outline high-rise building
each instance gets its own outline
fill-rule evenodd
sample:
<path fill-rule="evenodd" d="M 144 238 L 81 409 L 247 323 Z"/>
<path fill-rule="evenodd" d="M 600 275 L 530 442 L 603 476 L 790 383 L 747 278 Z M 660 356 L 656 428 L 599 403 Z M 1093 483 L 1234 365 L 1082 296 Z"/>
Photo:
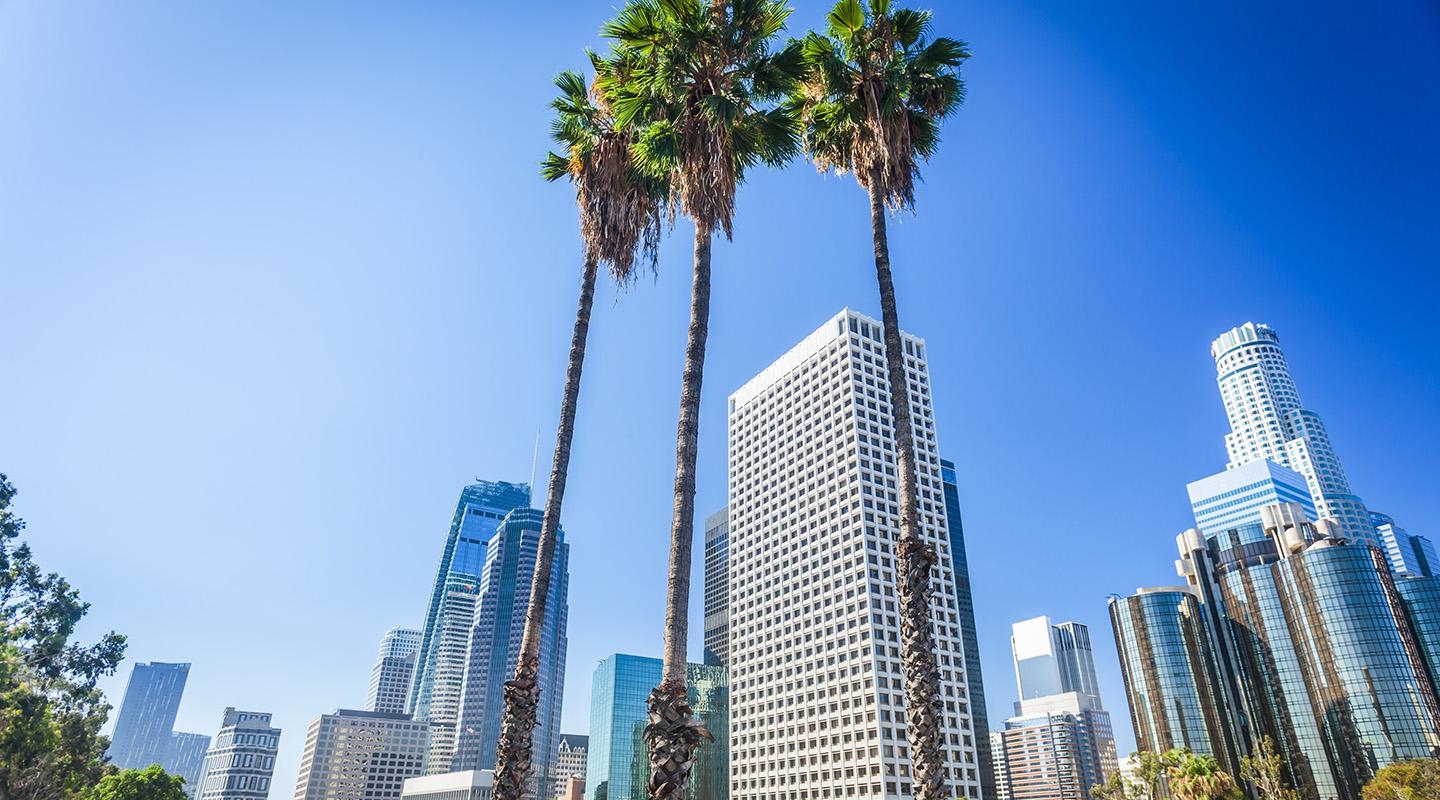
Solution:
<path fill-rule="evenodd" d="M 543 516 L 541 511 L 525 508 L 509 512 L 486 544 L 485 558 L 481 567 L 476 611 L 470 638 L 452 757 L 443 750 L 449 729 L 438 729 L 433 733 L 427 771 L 432 774 L 447 763 L 449 771 L 475 770 L 495 765 L 504 701 L 505 683 L 514 676 L 525 625 Z M 563 529 L 558 529 L 540 644 L 538 726 L 533 732 L 531 780 L 546 785 L 530 790 L 533 797 L 548 797 L 554 794 L 549 778 L 558 745 L 567 643 L 568 597 L 568 548 Z"/>
<path fill-rule="evenodd" d="M 197 800 L 264 800 L 268 799 L 281 729 L 271 726 L 271 713 L 243 711 L 230 707 L 225 709 L 220 730 L 206 755 L 195 796 Z"/>
<path fill-rule="evenodd" d="M 168 766 L 172 750 L 172 732 L 190 668 L 188 663 L 149 662 L 134 665 L 123 697 L 107 754 L 111 762 L 121 769 L 143 769 L 153 764 Z"/>
<path fill-rule="evenodd" d="M 895 543 L 900 532 L 894 435 L 881 324 L 846 308 L 729 397 L 729 575 L 732 792 L 737 800 L 814 797 L 907 797 L 912 795 L 896 589 Z M 980 786 L 963 640 L 924 341 L 906 333 L 902 336 L 914 435 L 921 534 L 939 557 L 932 571 L 933 632 L 943 707 L 942 732 L 948 790 L 956 797 L 979 797 Z"/>
<path fill-rule="evenodd" d="M 1088 627 L 1075 621 L 1052 624 L 1050 618 L 1043 616 L 1012 624 L 1012 651 L 1020 700 L 1016 704 L 1016 715 L 1006 721 L 1000 735 L 1004 764 L 995 771 L 997 784 L 1008 781 L 1002 792 L 1006 797 L 1028 800 L 1088 800 L 1090 790 L 1118 771 L 1118 761 L 1110 719 L 1100 700 Z"/>
<path fill-rule="evenodd" d="M 1186 485 L 1197 528 L 1207 533 L 1215 533 L 1246 524 L 1259 524 L 1261 508 L 1279 503 L 1297 502 L 1301 504 L 1311 516 L 1315 518 L 1315 509 L 1305 477 L 1266 458 L 1237 466 Z"/>
<path fill-rule="evenodd" d="M 1399 526 L 1389 516 L 1371 513 L 1379 546 L 1386 557 L 1392 572 L 1396 577 L 1425 577 L 1440 574 L 1440 560 L 1432 543 L 1427 537 L 1411 534 Z"/>
<path fill-rule="evenodd" d="M 482 568 L 486 558 L 487 544 L 506 515 L 517 508 L 529 507 L 529 485 L 481 481 L 463 488 L 444 547 L 423 628 L 407 707 L 415 720 L 432 722 L 432 751 L 438 760 L 425 766 L 428 773 L 449 771 L 449 760 L 454 751 L 455 735 Z"/>
<path fill-rule="evenodd" d="M 184 788 L 188 796 L 194 800 L 198 799 L 198 782 L 212 738 L 203 734 L 176 732 L 172 734 L 169 763 L 166 767 L 167 772 L 181 777 L 185 780 Z"/>
<path fill-rule="evenodd" d="M 1340 522 L 1330 517 L 1312 523 L 1298 503 L 1263 508 L 1261 525 L 1248 524 L 1208 538 L 1195 529 L 1179 535 L 1180 571 L 1210 609 L 1211 635 L 1222 658 L 1214 681 L 1221 693 L 1229 695 L 1245 748 L 1266 735 L 1275 741 L 1289 779 L 1303 797 L 1353 798 L 1378 769 L 1399 759 L 1425 757 L 1440 745 L 1440 711 L 1424 647 L 1434 641 L 1425 631 L 1430 605 L 1418 591 L 1407 598 L 1379 549 L 1345 538 Z"/>
<path fill-rule="evenodd" d="M 989 737 L 994 776 L 994 794 L 988 796 L 993 797 L 997 800 L 1010 800 L 1008 760 L 1006 756 L 1005 741 L 1003 730 L 992 731 Z"/>
<path fill-rule="evenodd" d="M 991 748 L 991 739 L 968 564 L 959 498 L 959 490 L 954 463 L 942 458 L 939 463 L 955 583 L 965 661 L 967 669 L 970 707 L 983 798 L 993 798 L 996 794 L 996 775 Z"/>
<path fill-rule="evenodd" d="M 705 519 L 704 538 L 704 664 L 725 667 L 728 650 L 729 619 L 728 590 L 728 510 L 723 508 Z"/>
<path fill-rule="evenodd" d="M 294 800 L 399 800 L 408 779 L 421 775 L 430 726 L 428 722 L 414 720 L 402 713 L 339 709 L 334 714 L 322 714 L 309 725 L 294 796 Z"/>
<path fill-rule="evenodd" d="M 1337 519 L 1345 537 L 1358 542 L 1375 543 L 1375 536 L 1364 501 L 1354 495 L 1319 415 L 1303 407 L 1276 332 L 1267 325 L 1248 322 L 1219 336 L 1210 347 L 1217 371 L 1217 381 L 1232 431 L 1225 437 L 1230 469 L 1262 459 L 1269 459 L 1304 476 L 1318 516 Z"/>
<path fill-rule="evenodd" d="M 588 758 L 585 783 L 585 800 L 644 800 L 649 773 L 647 750 L 641 734 L 648 720 L 647 697 L 661 679 L 663 662 L 659 659 L 615 653 L 601 662 L 593 674 Z M 687 791 L 687 800 L 726 800 L 729 796 L 728 760 L 729 692 L 725 668 L 691 663 L 687 667 L 688 699 L 695 715 L 715 737 L 715 742 L 701 745 Z"/>
<path fill-rule="evenodd" d="M 1110 597 L 1109 610 L 1138 749 L 1160 754 L 1178 746 L 1215 757 L 1229 774 L 1238 774 L 1238 755 L 1230 707 L 1216 682 L 1219 664 L 1205 618 L 1205 610 L 1196 595 L 1186 587 L 1140 588 L 1132 597 Z"/>
<path fill-rule="evenodd" d="M 559 737 L 556 757 L 552 771 L 552 780 L 557 800 L 563 800 L 567 792 L 572 778 L 578 778 L 583 782 L 586 772 L 588 753 L 588 736 L 584 735 L 562 733 Z"/>
<path fill-rule="evenodd" d="M 420 631 L 398 627 L 390 629 L 383 637 L 371 676 L 367 694 L 366 710 L 387 713 L 404 713 L 409 690 L 415 670 L 415 664 L 420 642 Z"/>

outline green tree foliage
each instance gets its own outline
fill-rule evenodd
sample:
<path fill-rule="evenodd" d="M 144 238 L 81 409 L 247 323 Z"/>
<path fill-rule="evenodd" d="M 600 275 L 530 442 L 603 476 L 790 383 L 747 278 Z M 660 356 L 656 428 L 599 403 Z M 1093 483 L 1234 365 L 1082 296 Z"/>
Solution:
<path fill-rule="evenodd" d="M 1195 754 L 1184 748 L 1171 750 L 1162 756 L 1162 761 L 1166 764 L 1165 775 L 1171 797 L 1175 800 L 1238 800 L 1243 796 L 1233 777 L 1222 770 L 1214 757 L 1207 754 Z"/>
<path fill-rule="evenodd" d="M 1372 780 L 1363 787 L 1361 794 L 1362 800 L 1440 800 L 1440 760 L 1432 758 L 1398 761 L 1381 769 Z"/>
<path fill-rule="evenodd" d="M 112 673 L 124 654 L 124 638 L 112 632 L 91 646 L 70 641 L 76 625 L 90 608 L 60 575 L 45 572 L 34 562 L 29 545 L 18 540 L 25 523 L 10 510 L 16 491 L 4 474 L 0 474 L 0 798 L 7 800 L 69 800 L 94 787 L 104 774 L 104 753 L 108 743 L 98 732 L 110 711 L 96 685 L 99 678 Z"/>
<path fill-rule="evenodd" d="M 1104 783 L 1091 788 L 1091 800 L 1161 800 L 1164 796 L 1165 781 L 1168 768 L 1177 763 L 1182 754 L 1189 751 L 1175 750 L 1162 756 L 1146 751 L 1132 753 L 1130 759 L 1137 765 L 1129 777 L 1119 774 L 1114 775 Z"/>
<path fill-rule="evenodd" d="M 1241 758 L 1240 767 L 1240 777 L 1254 787 L 1259 800 L 1298 800 L 1297 792 L 1285 785 L 1283 774 L 1283 763 L 1272 739 L 1267 736 L 1261 740 L 1255 754 Z"/>
<path fill-rule="evenodd" d="M 127 770 L 105 776 L 92 791 L 85 795 L 85 800 L 187 800 L 187 795 L 183 787 L 184 781 L 181 777 L 167 773 L 159 765 L 152 765 L 144 770 Z"/>

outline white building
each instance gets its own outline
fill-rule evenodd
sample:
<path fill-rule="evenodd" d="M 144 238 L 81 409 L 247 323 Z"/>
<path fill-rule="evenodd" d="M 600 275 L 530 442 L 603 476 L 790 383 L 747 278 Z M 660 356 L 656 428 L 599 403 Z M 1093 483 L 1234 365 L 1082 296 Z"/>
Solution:
<path fill-rule="evenodd" d="M 1426 537 L 1409 533 L 1385 515 L 1379 515 L 1372 513 L 1372 519 L 1377 518 L 1375 528 L 1382 550 L 1385 554 L 1392 573 L 1399 577 L 1426 577 L 1435 575 L 1440 568 L 1440 560 L 1431 541 Z"/>
<path fill-rule="evenodd" d="M 412 778 L 405 781 L 401 798 L 405 800 L 489 800 L 493 795 L 493 778 L 494 774 L 492 770 L 476 770 L 455 772 Z"/>
<path fill-rule="evenodd" d="M 1215 534 L 1246 524 L 1261 523 L 1261 509 L 1271 505 L 1294 502 L 1301 504 L 1312 518 L 1319 518 L 1305 477 L 1268 459 L 1260 459 L 1237 466 L 1186 485 L 1197 527 L 1207 534 Z"/>
<path fill-rule="evenodd" d="M 388 713 L 405 713 L 408 695 L 414 672 L 421 635 L 420 631 L 397 627 L 390 630 L 383 637 L 369 683 L 366 705 L 367 710 Z"/>
<path fill-rule="evenodd" d="M 1320 516 L 1337 519 L 1346 539 L 1378 545 L 1364 502 L 1353 493 L 1319 416 L 1303 407 L 1276 334 L 1269 326 L 1248 322 L 1225 333 L 1212 342 L 1211 352 L 1216 364 L 1218 384 L 1232 431 L 1225 437 L 1230 469 L 1267 458 L 1304 475 L 1315 507 Z"/>
<path fill-rule="evenodd" d="M 900 527 L 893 435 L 880 322 L 846 309 L 832 318 L 729 398 L 729 664 L 731 680 L 731 800 L 809 800 L 841 797 L 898 798 L 911 796 L 893 549 Z M 933 574 L 934 631 L 944 704 L 950 792 L 957 797 L 979 798 L 980 786 L 924 341 L 905 334 L 916 452 L 921 533 L 938 555 Z"/>
<path fill-rule="evenodd" d="M 571 778 L 579 778 L 582 782 L 586 775 L 588 755 L 588 735 L 561 733 L 559 739 L 556 758 L 552 772 L 552 784 L 554 788 L 554 794 L 557 799 L 566 797 Z"/>
<path fill-rule="evenodd" d="M 264 800 L 268 797 L 281 730 L 271 725 L 271 713 L 240 711 L 228 706 L 224 711 L 221 730 L 212 740 L 193 796 L 198 800 Z"/>
<path fill-rule="evenodd" d="M 406 779 L 421 775 L 430 725 L 426 722 L 413 720 L 405 714 L 340 709 L 333 714 L 320 715 L 309 727 L 294 795 L 295 800 L 399 800 Z"/>
<path fill-rule="evenodd" d="M 466 576 L 456 576 L 447 582 L 441 601 L 436 646 L 436 663 L 433 673 L 431 693 L 424 717 L 431 725 L 429 748 L 426 756 L 424 773 L 431 775 L 449 772 L 456 748 L 458 723 L 471 635 L 479 597 L 478 582 Z"/>

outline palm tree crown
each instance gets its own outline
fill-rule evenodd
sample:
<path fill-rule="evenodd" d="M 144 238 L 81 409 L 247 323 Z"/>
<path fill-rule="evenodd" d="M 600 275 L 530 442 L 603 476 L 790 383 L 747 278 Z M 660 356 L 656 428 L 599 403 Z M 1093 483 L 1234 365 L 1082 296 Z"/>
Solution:
<path fill-rule="evenodd" d="M 601 78 L 602 89 L 619 124 L 639 130 L 632 150 L 637 166 L 649 176 L 674 179 L 673 202 L 707 232 L 719 227 L 731 236 L 736 184 L 744 179 L 745 169 L 761 164 L 779 167 L 799 153 L 801 142 L 793 110 L 781 101 L 794 90 L 805 69 L 800 45 L 793 41 L 773 53 L 770 47 L 792 10 L 781 0 L 632 0 L 602 32 L 615 42 L 625 69 Z"/>
<path fill-rule="evenodd" d="M 827 34 L 810 33 L 802 48 L 811 72 L 797 99 L 801 109 L 806 148 L 819 169 L 854 173 L 862 188 L 879 195 L 891 209 L 914 207 L 914 182 L 919 175 L 917 159 L 928 159 L 939 143 L 939 123 L 964 101 L 964 86 L 955 69 L 970 55 L 964 43 L 947 37 L 928 38 L 932 12 L 892 7 L 889 0 L 870 0 L 868 11 L 859 0 L 840 0 L 827 16 Z"/>
<path fill-rule="evenodd" d="M 552 137 L 563 146 L 563 153 L 549 152 L 541 165 L 541 175 L 550 182 L 567 176 L 575 186 L 586 256 L 604 264 L 617 282 L 624 286 L 634 277 L 636 252 L 643 253 L 646 262 L 654 269 L 661 230 L 661 214 L 669 189 L 665 174 L 644 174 L 634 166 L 630 153 L 635 131 L 617 123 L 598 91 L 592 93 L 580 73 L 565 70 L 554 81 L 561 94 L 550 104 L 556 115 L 552 123 Z M 597 87 L 606 75 L 613 80 L 618 68 L 615 62 L 591 52 L 590 57 L 597 76 Z"/>

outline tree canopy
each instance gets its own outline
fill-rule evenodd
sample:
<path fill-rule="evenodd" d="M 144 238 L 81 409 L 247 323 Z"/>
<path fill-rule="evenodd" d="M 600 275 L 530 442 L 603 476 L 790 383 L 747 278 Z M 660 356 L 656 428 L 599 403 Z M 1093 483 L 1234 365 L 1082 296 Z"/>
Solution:
<path fill-rule="evenodd" d="M 1395 762 L 1379 770 L 1373 779 L 1362 788 L 1361 800 L 1440 800 L 1440 759 L 1426 758 Z"/>
<path fill-rule="evenodd" d="M 85 800 L 188 800 L 183 778 L 167 773 L 157 764 L 142 770 L 131 769 L 108 775 L 101 780 L 92 792 L 85 795 Z"/>

